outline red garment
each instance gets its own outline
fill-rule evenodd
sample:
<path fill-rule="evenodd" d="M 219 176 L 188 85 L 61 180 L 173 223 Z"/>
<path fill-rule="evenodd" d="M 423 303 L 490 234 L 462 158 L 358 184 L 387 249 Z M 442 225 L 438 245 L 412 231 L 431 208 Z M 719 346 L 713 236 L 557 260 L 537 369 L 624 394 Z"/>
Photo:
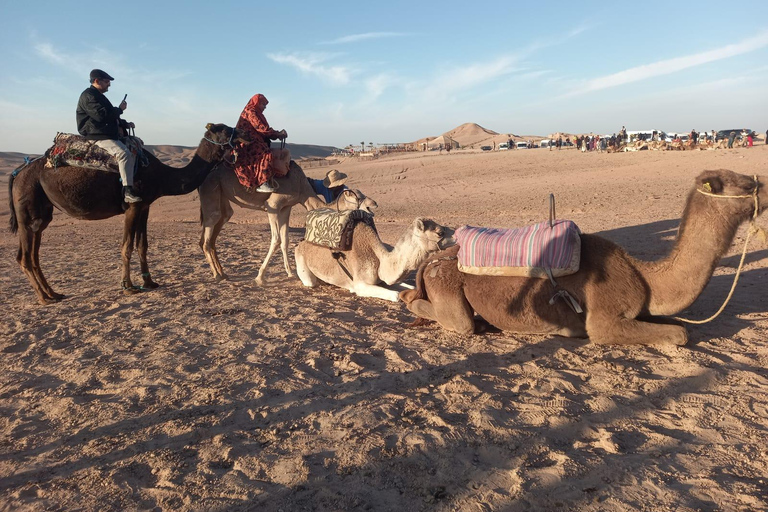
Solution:
<path fill-rule="evenodd" d="M 233 167 L 241 184 L 247 187 L 257 187 L 269 180 L 276 174 L 283 176 L 285 173 L 277 172 L 272 167 L 273 156 L 268 141 L 278 139 L 279 132 L 270 127 L 263 113 L 268 101 L 262 94 L 256 94 L 250 100 L 243 110 L 237 123 L 236 128 L 245 132 L 253 142 L 237 149 L 237 160 Z"/>

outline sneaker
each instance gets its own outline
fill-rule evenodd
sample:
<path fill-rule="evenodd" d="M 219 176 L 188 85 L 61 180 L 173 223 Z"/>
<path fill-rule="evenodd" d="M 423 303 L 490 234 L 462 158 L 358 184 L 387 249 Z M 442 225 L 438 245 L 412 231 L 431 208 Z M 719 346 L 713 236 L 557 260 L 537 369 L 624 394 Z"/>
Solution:
<path fill-rule="evenodd" d="M 276 188 L 272 187 L 269 182 L 269 180 L 261 185 L 255 190 L 258 192 L 267 193 L 271 193 L 276 191 Z"/>
<path fill-rule="evenodd" d="M 142 198 L 134 194 L 134 193 L 131 187 L 125 187 L 123 194 L 125 203 L 134 203 L 141 202 Z"/>

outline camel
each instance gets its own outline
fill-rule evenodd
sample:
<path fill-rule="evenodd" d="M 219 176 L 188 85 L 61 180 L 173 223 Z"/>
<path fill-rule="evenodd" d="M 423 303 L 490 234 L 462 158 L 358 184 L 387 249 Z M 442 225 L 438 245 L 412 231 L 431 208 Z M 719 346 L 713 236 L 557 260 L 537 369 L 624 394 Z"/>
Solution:
<path fill-rule="evenodd" d="M 615 243 L 592 234 L 581 234 L 581 267 L 575 274 L 556 278 L 557 289 L 546 279 L 522 277 L 475 275 L 460 273 L 456 259 L 457 247 L 434 255 L 419 268 L 415 289 L 402 292 L 400 297 L 419 318 L 436 321 L 446 329 L 465 334 L 472 333 L 475 327 L 473 310 L 494 327 L 518 333 L 555 334 L 568 337 L 589 337 L 592 342 L 600 344 L 661 344 L 684 345 L 688 339 L 685 328 L 659 316 L 676 314 L 691 305 L 707 285 L 720 258 L 726 253 L 740 224 L 762 213 L 768 200 L 768 192 L 760 179 L 746 176 L 727 170 L 701 172 L 688 197 L 676 242 L 669 255 L 659 261 L 640 261 L 630 256 Z M 582 306 L 584 314 L 576 313 L 562 299 L 550 303 L 559 290 L 565 290 Z"/>
<path fill-rule="evenodd" d="M 297 204 L 301 204 L 308 210 L 330 206 L 317 196 L 300 166 L 290 159 L 288 174 L 283 177 L 278 177 L 274 179 L 278 187 L 276 192 L 263 193 L 248 189 L 240 183 L 233 170 L 225 166 L 219 167 L 206 178 L 199 188 L 202 232 L 200 240 L 200 246 L 211 268 L 215 280 L 219 281 L 227 278 L 220 263 L 215 244 L 221 230 L 234 213 L 231 202 L 243 208 L 266 210 L 270 226 L 271 236 L 270 247 L 255 279 L 257 284 L 263 285 L 265 270 L 278 245 L 280 245 L 285 269 L 289 277 L 293 276 L 288 257 L 288 224 L 291 208 Z M 378 205 L 371 199 L 367 198 L 359 191 L 351 191 L 340 196 L 333 207 L 340 209 L 355 209 L 361 207 L 371 212 Z"/>
<path fill-rule="evenodd" d="M 100 220 L 125 213 L 122 247 L 122 286 L 129 293 L 140 291 L 133 286 L 130 275 L 130 259 L 135 243 L 138 249 L 144 289 L 153 289 L 159 286 L 151 277 L 147 261 L 147 223 L 150 206 L 158 197 L 185 194 L 196 189 L 207 175 L 222 159 L 234 142 L 248 143 L 243 134 L 223 124 L 207 124 L 204 137 L 190 163 L 185 168 L 174 168 L 163 164 L 149 152 L 144 151 L 149 163 L 148 167 L 140 169 L 137 182 L 143 201 L 127 205 L 123 203 L 119 175 L 115 172 L 67 166 L 54 168 L 45 168 L 45 158 L 38 159 L 11 175 L 9 183 L 10 231 L 19 234 L 19 248 L 16 259 L 29 280 L 41 304 L 48 304 L 63 299 L 64 295 L 55 292 L 44 277 L 39 262 L 39 253 L 42 231 L 51 223 L 54 207 L 73 217 L 84 220 Z"/>
<path fill-rule="evenodd" d="M 294 251 L 298 275 L 303 284 L 308 287 L 315 287 L 320 280 L 345 289 L 361 297 L 371 297 L 398 302 L 398 291 L 387 289 L 377 283 L 383 282 L 390 286 L 401 283 L 408 273 L 418 268 L 419 264 L 432 253 L 446 248 L 454 244 L 453 229 L 442 226 L 429 219 L 416 218 L 401 236 L 394 247 L 384 244 L 373 226 L 360 222 L 354 226 L 351 249 L 344 251 L 336 251 L 304 241 L 300 242 Z M 399 289 L 407 288 L 404 284 Z"/>

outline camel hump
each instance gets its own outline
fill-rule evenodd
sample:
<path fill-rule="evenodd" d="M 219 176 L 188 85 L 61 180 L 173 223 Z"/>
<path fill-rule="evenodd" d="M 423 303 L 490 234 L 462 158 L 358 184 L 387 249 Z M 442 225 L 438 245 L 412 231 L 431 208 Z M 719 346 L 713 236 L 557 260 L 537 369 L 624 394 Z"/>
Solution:
<path fill-rule="evenodd" d="M 460 248 L 458 252 L 458 266 L 462 272 L 480 275 L 521 276 L 545 278 L 574 274 L 579 269 L 581 250 L 581 232 L 574 222 L 566 220 L 557 220 L 552 223 L 544 222 L 517 229 L 505 229 L 464 226 L 456 230 L 455 237 Z"/>
<path fill-rule="evenodd" d="M 372 214 L 364 210 L 356 210 L 338 211 L 328 208 L 320 208 L 307 212 L 305 240 L 311 243 L 337 250 L 351 250 L 353 232 L 356 225 L 361 222 L 375 228 Z"/>

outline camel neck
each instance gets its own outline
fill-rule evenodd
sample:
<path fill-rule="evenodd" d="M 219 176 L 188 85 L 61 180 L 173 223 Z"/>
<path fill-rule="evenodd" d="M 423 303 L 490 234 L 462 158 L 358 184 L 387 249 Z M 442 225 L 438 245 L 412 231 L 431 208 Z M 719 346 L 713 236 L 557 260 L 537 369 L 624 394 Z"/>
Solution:
<path fill-rule="evenodd" d="M 215 166 L 217 162 L 209 156 L 205 157 L 201 156 L 199 149 L 189 163 L 185 166 L 181 168 L 168 167 L 164 180 L 163 195 L 181 195 L 186 194 L 198 188 Z"/>
<path fill-rule="evenodd" d="M 650 290 L 649 313 L 656 315 L 668 315 L 678 313 L 692 304 L 708 283 L 718 263 L 730 247 L 739 226 L 746 219 L 738 216 L 724 216 L 719 208 L 714 208 L 711 202 L 719 200 L 708 198 L 692 190 L 683 215 L 675 244 L 669 255 L 663 259 L 655 262 L 638 262 L 638 270 L 644 275 Z"/>

